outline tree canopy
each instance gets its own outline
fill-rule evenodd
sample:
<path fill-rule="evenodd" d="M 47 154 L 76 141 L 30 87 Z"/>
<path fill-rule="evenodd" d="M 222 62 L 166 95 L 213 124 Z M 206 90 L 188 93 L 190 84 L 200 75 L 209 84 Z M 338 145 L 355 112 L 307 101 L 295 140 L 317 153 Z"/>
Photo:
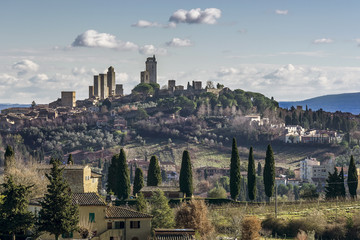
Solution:
<path fill-rule="evenodd" d="M 32 227 L 35 222 L 34 215 L 28 211 L 28 198 L 30 191 L 31 186 L 26 186 L 22 184 L 16 184 L 11 176 L 7 176 L 5 182 L 1 185 L 4 190 L 1 194 L 4 196 L 3 201 L 0 205 L 0 232 L 3 234 L 9 234 L 13 236 L 13 240 L 15 240 L 15 234 L 23 231 L 27 230 Z"/>
<path fill-rule="evenodd" d="M 230 194 L 232 199 L 235 200 L 237 199 L 240 193 L 241 180 L 240 169 L 240 160 L 236 142 L 236 140 L 237 139 L 233 138 L 232 145 L 232 150 L 230 166 Z"/>
<path fill-rule="evenodd" d="M 65 169 L 60 167 L 60 160 L 54 160 L 51 169 L 50 174 L 45 174 L 50 183 L 47 187 L 48 192 L 46 193 L 44 198 L 41 203 L 41 208 L 39 212 L 39 230 L 48 232 L 51 234 L 55 235 L 55 239 L 57 240 L 61 234 L 67 234 L 75 230 L 79 221 L 79 214 L 77 205 L 73 204 L 72 199 L 72 194 L 69 185 L 63 177 L 63 170 Z"/>
<path fill-rule="evenodd" d="M 187 195 L 185 196 L 187 197 L 191 197 L 193 193 L 193 187 L 192 170 L 192 166 L 189 153 L 186 149 L 183 153 L 181 167 L 179 179 L 180 189 L 180 191 Z"/>

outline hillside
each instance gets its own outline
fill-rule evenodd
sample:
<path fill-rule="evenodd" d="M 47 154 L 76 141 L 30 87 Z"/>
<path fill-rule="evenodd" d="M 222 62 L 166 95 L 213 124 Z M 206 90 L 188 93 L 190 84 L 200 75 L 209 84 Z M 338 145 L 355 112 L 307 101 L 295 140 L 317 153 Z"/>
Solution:
<path fill-rule="evenodd" d="M 325 111 L 332 112 L 340 111 L 345 112 L 349 112 L 356 115 L 360 113 L 360 104 L 359 106 L 360 98 L 360 92 L 356 93 L 352 93 L 338 94 L 321 96 L 301 101 L 286 102 L 288 101 L 279 102 L 279 106 L 283 108 L 289 108 L 292 106 L 296 107 L 297 106 L 303 106 L 303 109 L 305 109 L 306 105 L 313 110 L 317 110 L 321 108 Z"/>

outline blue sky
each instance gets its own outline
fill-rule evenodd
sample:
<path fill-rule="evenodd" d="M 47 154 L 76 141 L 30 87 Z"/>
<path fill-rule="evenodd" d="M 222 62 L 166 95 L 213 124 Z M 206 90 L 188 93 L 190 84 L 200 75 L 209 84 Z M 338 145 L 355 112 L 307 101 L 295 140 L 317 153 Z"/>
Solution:
<path fill-rule="evenodd" d="M 161 86 L 165 85 L 168 79 L 175 79 L 177 84 L 186 85 L 188 81 L 196 80 L 220 82 L 233 89 L 239 88 L 248 91 L 260 92 L 279 101 L 284 100 L 300 100 L 321 95 L 360 91 L 360 28 L 359 1 L 317 1 L 265 0 L 243 1 L 201 1 L 161 1 L 99 1 L 91 0 L 33 1 L 4 0 L 0 2 L 0 27 L 2 31 L 0 39 L 0 103 L 29 103 L 33 100 L 39 103 L 45 103 L 56 100 L 62 90 L 76 90 L 77 99 L 86 99 L 94 74 L 103 72 L 111 65 L 115 67 L 117 84 L 124 84 L 125 92 L 129 93 L 138 82 L 146 57 L 156 54 L 158 62 L 158 81 Z"/>

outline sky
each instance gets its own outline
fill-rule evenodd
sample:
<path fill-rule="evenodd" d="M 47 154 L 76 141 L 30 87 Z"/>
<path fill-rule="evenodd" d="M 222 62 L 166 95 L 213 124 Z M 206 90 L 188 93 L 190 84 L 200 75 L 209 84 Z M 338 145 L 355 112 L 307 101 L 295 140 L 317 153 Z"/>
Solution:
<path fill-rule="evenodd" d="M 55 100 L 61 96 L 61 91 L 76 91 L 76 99 L 84 99 L 88 97 L 88 86 L 93 84 L 93 75 L 105 72 L 109 66 L 113 66 L 116 73 L 116 84 L 123 84 L 126 95 L 140 82 L 140 72 L 144 70 L 146 58 L 155 54 L 158 64 L 158 83 L 163 87 L 169 79 L 175 79 L 177 85 L 185 85 L 193 80 L 207 82 L 221 83 L 230 88 L 261 93 L 278 101 L 288 101 L 301 100 L 322 95 L 355 92 L 360 92 L 360 13 L 360 1 L 356 0 L 341 1 L 327 0 L 310 1 L 280 0 L 218 0 L 177 1 L 161 0 L 146 1 L 138 0 L 127 1 L 73 0 L 50 1 L 46 0 L 1 0 L 0 5 L 0 103 L 17 103 L 30 104 L 33 100 L 37 103 L 48 103 Z"/>

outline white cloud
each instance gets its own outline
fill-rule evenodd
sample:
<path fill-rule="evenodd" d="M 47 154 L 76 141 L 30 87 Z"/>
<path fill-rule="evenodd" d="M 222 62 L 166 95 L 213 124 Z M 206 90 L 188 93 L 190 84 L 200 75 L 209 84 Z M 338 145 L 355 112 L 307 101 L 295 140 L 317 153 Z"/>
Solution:
<path fill-rule="evenodd" d="M 107 33 L 98 33 L 97 31 L 93 30 L 88 30 L 83 33 L 77 36 L 73 43 L 72 44 L 73 47 L 89 47 L 110 48 L 122 50 L 134 50 L 138 48 L 138 46 L 132 42 L 128 42 L 118 41 L 115 36 Z"/>
<path fill-rule="evenodd" d="M 312 42 L 315 44 L 324 44 L 331 43 L 334 41 L 332 39 L 328 38 L 322 38 L 320 39 L 316 39 Z"/>
<path fill-rule="evenodd" d="M 162 26 L 156 22 L 152 22 L 144 20 L 139 20 L 138 22 L 131 25 L 133 27 L 147 28 L 150 27 L 157 27 Z"/>
<path fill-rule="evenodd" d="M 25 59 L 25 60 L 20 61 L 13 64 L 12 67 L 13 69 L 17 71 L 18 75 L 24 75 L 30 72 L 34 72 L 38 71 L 39 67 L 39 65 L 34 62 L 30 60 Z"/>
<path fill-rule="evenodd" d="M 231 67 L 227 68 L 226 67 L 222 67 L 217 73 L 217 76 L 220 77 L 231 75 L 234 75 L 239 73 L 239 71 L 235 68 Z"/>
<path fill-rule="evenodd" d="M 189 39 L 173 38 L 173 39 L 166 43 L 166 45 L 167 45 L 171 47 L 184 47 L 191 46 L 192 44 L 192 43 Z"/>
<path fill-rule="evenodd" d="M 279 15 L 287 15 L 288 14 L 288 10 L 281 10 L 277 9 L 276 11 L 275 9 L 275 13 Z"/>
<path fill-rule="evenodd" d="M 217 21 L 221 16 L 221 10 L 216 8 L 208 8 L 204 10 L 199 9 L 201 8 L 197 8 L 195 9 L 188 10 L 180 9 L 178 10 L 173 13 L 170 18 L 169 21 L 175 23 L 179 23 L 198 24 L 215 24 Z"/>
<path fill-rule="evenodd" d="M 144 45 L 144 46 L 139 48 L 139 53 L 145 55 L 151 55 L 155 54 L 162 55 L 166 55 L 167 53 L 166 49 L 161 48 L 157 48 L 153 45 Z"/>
<path fill-rule="evenodd" d="M 360 67 L 320 67 L 302 66 L 290 64 L 282 66 L 262 64 L 244 64 L 234 67 L 223 67 L 215 71 L 213 76 L 203 77 L 204 81 L 211 80 L 221 83 L 233 89 L 239 88 L 248 91 L 259 92 L 269 97 L 273 96 L 277 100 L 301 100 L 321 95 L 353 92 L 360 91 L 360 83 L 359 79 L 360 73 Z"/>
<path fill-rule="evenodd" d="M 29 79 L 29 80 L 31 83 L 42 84 L 46 81 L 49 80 L 48 76 L 45 74 L 37 74 L 37 75 Z"/>

